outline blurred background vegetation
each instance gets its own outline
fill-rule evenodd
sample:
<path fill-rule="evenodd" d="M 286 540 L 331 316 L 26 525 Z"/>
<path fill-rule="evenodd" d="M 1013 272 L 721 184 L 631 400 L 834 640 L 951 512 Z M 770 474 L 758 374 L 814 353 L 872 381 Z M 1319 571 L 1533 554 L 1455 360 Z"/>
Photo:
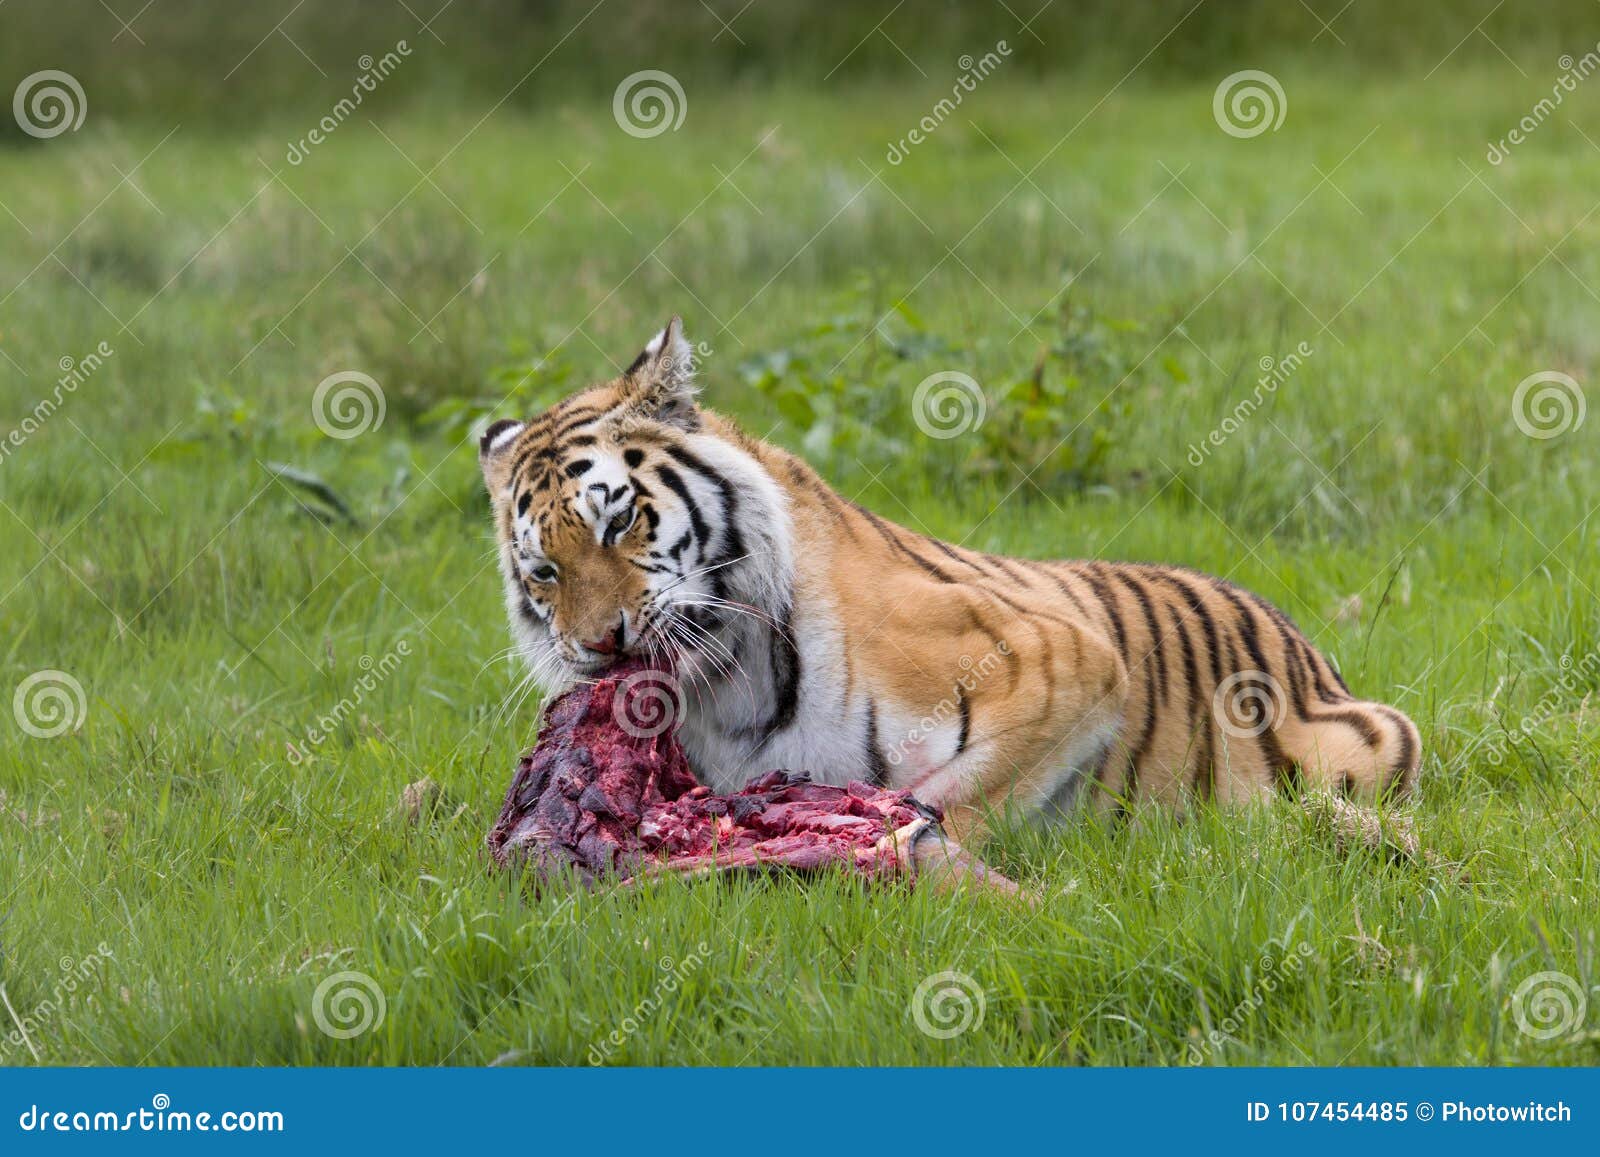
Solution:
<path fill-rule="evenodd" d="M 1203 97 L 1217 78 L 1245 67 L 1312 79 L 1290 95 L 1301 131 L 1348 99 L 1413 134 L 1404 156 L 1451 133 L 1456 154 L 1474 152 L 1546 90 L 1558 56 L 1594 46 L 1596 6 L 1588 0 L 1523 5 L 1461 0 L 1409 4 L 1066 0 L 1030 5 L 942 0 L 818 5 L 791 0 L 683 4 L 515 0 L 258 4 L 12 0 L 0 10 L 0 77 L 6 88 L 45 65 L 67 69 L 85 85 L 92 114 L 84 131 L 46 142 L 0 117 L 0 161 L 15 277 L 37 268 L 149 303 L 190 281 L 254 293 L 261 314 L 308 269 L 327 279 L 305 288 L 325 298 L 349 280 L 351 324 L 336 353 L 380 377 L 398 420 L 460 436 L 495 405 L 536 406 L 596 375 L 595 338 L 615 362 L 658 313 L 681 309 L 746 393 L 710 395 L 847 469 L 865 460 L 872 470 L 905 452 L 909 388 L 936 357 L 980 362 L 997 412 L 968 445 L 963 476 L 1001 472 L 1071 489 L 1113 480 L 1114 449 L 1127 441 L 1130 399 L 1084 389 L 1132 375 L 1191 390 L 1209 368 L 1249 385 L 1254 355 L 1148 349 L 1153 336 L 1192 337 L 1117 275 L 1146 269 L 1204 279 L 1227 268 L 1183 250 L 1197 231 L 1238 225 L 1204 196 L 1170 198 L 1138 226 L 1166 237 L 1134 251 L 1127 219 L 1150 193 L 1128 168 L 1179 155 L 1186 132 L 1208 132 Z M 688 93 L 690 129 L 638 144 L 610 133 L 610 99 L 620 78 L 643 69 L 666 69 Z M 1002 41 L 1011 55 L 925 151 L 895 171 L 882 158 L 961 74 L 959 62 Z M 948 245 L 952 260 L 1005 305 L 1006 335 L 958 335 L 933 301 L 944 278 L 926 267 Z M 1319 172 L 1338 159 L 1329 132 L 1267 138 L 1231 161 Z M 335 142 L 296 152 L 365 71 L 402 41 L 410 50 L 393 77 L 373 85 Z M 253 395 L 308 372 L 273 358 L 281 321 L 221 378 L 261 379 Z M 756 291 L 772 302 L 803 286 L 805 306 L 782 325 L 748 315 L 729 342 L 721 326 Z M 1090 151 L 1136 96 L 1148 111 L 1121 122 L 1149 135 L 1124 159 Z M 1251 348 L 1286 332 L 1297 306 L 1288 288 L 1248 324 Z M 553 304 L 552 291 L 619 291 L 590 317 Z M 888 188 L 857 189 L 874 169 L 940 195 L 927 204 Z M 768 217 L 743 182 L 807 193 Z M 106 193 L 88 170 L 130 173 L 152 147 L 161 159 Z M 181 211 L 168 217 L 139 188 L 169 179 Z M 599 229 L 576 223 L 567 196 L 590 199 Z M 700 198 L 701 181 L 756 160 Z M 237 197 L 227 216 L 211 220 L 202 204 Z M 243 176 L 279 176 L 252 199 Z M 359 240 L 333 225 L 348 210 Z"/>
<path fill-rule="evenodd" d="M 148 6 L 128 0 L 8 0 L 0 49 L 0 77 L 23 76 L 51 57 L 95 79 L 97 115 L 119 119 L 175 117 L 189 126 L 233 129 L 322 109 L 349 90 L 344 75 L 363 54 L 379 55 L 401 38 L 424 50 L 408 66 L 408 81 L 374 97 L 375 112 L 410 104 L 505 102 L 513 110 L 547 109 L 611 91 L 618 76 L 667 64 L 681 82 L 758 89 L 774 85 L 838 85 L 865 80 L 907 81 L 907 56 L 926 66 L 981 51 L 1008 33 L 1014 55 L 1007 68 L 1020 79 L 1083 73 L 1114 78 L 1140 64 L 1139 86 L 1173 84 L 1259 65 L 1263 58 L 1374 74 L 1434 63 L 1454 43 L 1457 63 L 1499 59 L 1501 52 L 1548 61 L 1584 42 L 1595 21 L 1590 0 L 1495 3 L 1491 0 L 1420 0 L 1408 3 L 1258 0 L 1031 0 L 1010 4 L 941 0 L 823 3 L 794 0 L 629 3 L 588 0 L 357 0 L 347 3 L 216 3 L 209 0 L 159 0 Z M 293 64 L 280 37 L 292 38 L 327 75 Z"/>

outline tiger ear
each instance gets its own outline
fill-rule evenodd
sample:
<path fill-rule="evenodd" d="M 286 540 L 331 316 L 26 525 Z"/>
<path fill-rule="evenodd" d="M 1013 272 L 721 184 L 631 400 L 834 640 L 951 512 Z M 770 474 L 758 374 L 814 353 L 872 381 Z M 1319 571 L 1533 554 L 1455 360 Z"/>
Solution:
<path fill-rule="evenodd" d="M 528 425 L 520 420 L 501 419 L 493 422 L 485 429 L 479 440 L 479 452 L 480 466 L 491 492 L 504 483 L 502 475 L 509 464 L 507 452 Z"/>
<path fill-rule="evenodd" d="M 625 404 L 631 412 L 654 421 L 688 430 L 699 428 L 699 416 L 695 401 L 695 350 L 683 335 L 681 317 L 676 316 L 645 346 L 624 375 Z"/>

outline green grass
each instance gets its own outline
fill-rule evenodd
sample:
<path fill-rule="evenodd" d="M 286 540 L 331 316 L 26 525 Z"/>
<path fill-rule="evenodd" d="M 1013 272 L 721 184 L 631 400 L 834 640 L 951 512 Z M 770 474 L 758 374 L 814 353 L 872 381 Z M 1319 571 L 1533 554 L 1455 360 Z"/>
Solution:
<path fill-rule="evenodd" d="M 81 727 L 53 740 L 0 731 L 0 982 L 20 1017 L 50 1001 L 64 963 L 111 950 L 28 1034 L 43 1063 L 583 1063 L 600 1053 L 611 1063 L 1180 1063 L 1232 1019 L 1204 1063 L 1595 1063 L 1597 1018 L 1549 1042 L 1518 1031 L 1512 994 L 1530 974 L 1559 970 L 1592 987 L 1600 799 L 1594 720 L 1596 421 L 1549 440 L 1526 438 L 1512 421 L 1512 390 L 1531 373 L 1561 369 L 1594 391 L 1600 154 L 1576 127 L 1600 110 L 1600 88 L 1582 88 L 1500 168 L 1481 159 L 1555 79 L 1498 61 L 1376 78 L 1282 69 L 1290 113 L 1278 133 L 1237 141 L 1216 129 L 1209 81 L 1162 87 L 991 81 L 902 166 L 882 157 L 937 97 L 931 87 L 695 94 L 682 131 L 642 142 L 618 132 L 604 97 L 491 117 L 449 105 L 345 126 L 296 168 L 283 150 L 310 125 L 284 120 L 236 138 L 89 122 L 80 133 L 0 156 L 0 395 L 11 427 L 53 389 L 59 360 L 109 342 L 115 353 L 0 465 L 1 690 L 47 668 L 71 673 L 88 700 Z M 530 359 L 549 354 L 528 399 L 611 373 L 674 310 L 710 345 L 706 400 L 795 447 L 804 437 L 736 367 L 761 355 L 823 342 L 885 436 L 813 453 L 839 488 L 887 516 L 991 551 L 1172 561 L 1220 572 L 1278 601 L 1335 657 L 1355 690 L 1411 712 L 1427 744 L 1416 822 L 1425 844 L 1469 878 L 1339 851 L 1290 804 L 1244 813 L 1005 831 L 986 851 L 1039 895 L 1038 908 L 823 881 L 668 883 L 630 894 L 526 899 L 486 871 L 481 841 L 535 713 L 499 714 L 513 677 L 471 444 L 419 416 L 455 398 L 499 399 Z M 1116 387 L 1105 460 L 1087 486 L 1034 485 L 1026 462 L 978 461 L 972 439 L 921 439 L 907 418 L 911 388 L 930 372 L 959 367 L 989 385 L 1026 377 L 1068 301 L 1116 373 L 1082 385 L 1068 427 Z M 384 425 L 348 442 L 323 436 L 311 418 L 316 383 L 342 369 L 374 375 L 388 400 Z M 313 992 L 344 969 L 370 975 L 387 1000 L 381 1026 L 348 1040 L 318 1030 Z M 982 990 L 983 1023 L 947 1041 L 918 1031 L 911 1005 L 923 978 L 954 969 Z M 1253 387 L 1258 362 L 1306 341 L 1316 352 L 1200 466 L 1188 454 Z M 266 465 L 278 461 L 314 472 L 346 500 L 355 522 L 314 518 Z M 395 814 L 403 787 L 428 775 L 458 804 L 417 827 Z M 403 647 L 398 664 L 320 744 L 305 733 Z M 1502 730 L 1533 713 L 1539 726 L 1501 755 Z M 32 1063 L 29 1048 L 0 1039 L 6 1063 Z"/>

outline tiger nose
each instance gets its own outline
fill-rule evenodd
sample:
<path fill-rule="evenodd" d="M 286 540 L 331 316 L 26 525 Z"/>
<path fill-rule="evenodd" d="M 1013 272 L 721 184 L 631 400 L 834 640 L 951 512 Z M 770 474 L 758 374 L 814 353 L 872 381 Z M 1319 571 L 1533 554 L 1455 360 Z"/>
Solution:
<path fill-rule="evenodd" d="M 624 621 L 619 620 L 618 624 L 607 634 L 597 639 L 585 642 L 584 646 L 589 650 L 595 653 L 605 655 L 615 655 L 625 644 L 626 625 Z"/>

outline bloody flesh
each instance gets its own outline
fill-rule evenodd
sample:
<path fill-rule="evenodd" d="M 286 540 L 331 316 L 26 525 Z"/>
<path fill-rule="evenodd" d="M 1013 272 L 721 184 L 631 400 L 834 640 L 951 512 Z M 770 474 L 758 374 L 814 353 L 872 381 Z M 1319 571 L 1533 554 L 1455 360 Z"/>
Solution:
<path fill-rule="evenodd" d="M 756 778 L 735 794 L 719 797 L 696 781 L 674 732 L 673 711 L 682 704 L 671 678 L 628 662 L 593 683 L 579 685 L 548 704 L 536 747 L 522 757 L 487 845 L 500 866 L 524 863 L 541 881 L 570 871 L 586 882 L 660 872 L 782 867 L 808 871 L 835 864 L 878 877 L 911 871 L 910 848 L 924 828 L 936 831 L 939 814 L 904 791 L 889 791 L 855 781 L 841 788 L 812 782 L 804 775 L 774 770 Z"/>

